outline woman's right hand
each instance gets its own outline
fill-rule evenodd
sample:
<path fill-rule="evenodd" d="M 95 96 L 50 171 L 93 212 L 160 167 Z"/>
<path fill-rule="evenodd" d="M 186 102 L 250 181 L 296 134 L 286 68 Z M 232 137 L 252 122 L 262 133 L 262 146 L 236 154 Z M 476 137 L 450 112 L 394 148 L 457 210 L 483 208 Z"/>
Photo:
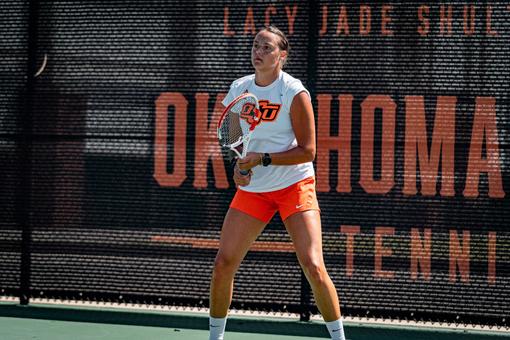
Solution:
<path fill-rule="evenodd" d="M 234 168 L 234 174 L 233 178 L 236 185 L 237 186 L 246 186 L 250 183 L 251 179 L 252 172 L 250 169 L 246 175 L 241 174 L 240 169 L 238 164 L 236 164 Z"/>

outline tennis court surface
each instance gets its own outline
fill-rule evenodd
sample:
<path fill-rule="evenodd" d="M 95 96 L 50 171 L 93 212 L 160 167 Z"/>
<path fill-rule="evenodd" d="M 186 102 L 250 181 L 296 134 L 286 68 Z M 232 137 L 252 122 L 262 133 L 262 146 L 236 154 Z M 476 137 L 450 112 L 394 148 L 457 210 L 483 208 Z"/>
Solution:
<path fill-rule="evenodd" d="M 191 340 L 208 338 L 208 322 L 207 313 L 176 312 L 94 307 L 83 307 L 43 304 L 33 304 L 24 307 L 14 303 L 1 303 L 0 308 L 0 340 L 25 340 L 29 339 L 46 340 L 83 340 L 87 339 L 110 340 L 122 339 L 131 340 L 187 339 Z M 494 330 L 466 330 L 425 327 L 373 324 L 358 322 L 345 322 L 347 338 L 351 340 L 387 340 L 391 339 L 406 340 L 452 340 L 463 339 L 470 340 L 503 339 L 510 338 L 510 333 Z M 248 316 L 233 316 L 228 320 L 226 340 L 245 339 L 282 339 L 328 339 L 327 332 L 323 324 L 317 321 L 300 322 L 292 318 Z"/>

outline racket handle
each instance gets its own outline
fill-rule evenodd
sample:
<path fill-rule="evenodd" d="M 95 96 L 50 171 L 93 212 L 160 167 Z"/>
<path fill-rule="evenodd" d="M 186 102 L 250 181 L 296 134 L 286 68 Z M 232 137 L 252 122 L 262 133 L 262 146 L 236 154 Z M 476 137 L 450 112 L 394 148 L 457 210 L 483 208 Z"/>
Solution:
<path fill-rule="evenodd" d="M 240 174 L 244 176 L 248 175 L 249 173 L 249 171 L 243 170 L 239 170 Z"/>

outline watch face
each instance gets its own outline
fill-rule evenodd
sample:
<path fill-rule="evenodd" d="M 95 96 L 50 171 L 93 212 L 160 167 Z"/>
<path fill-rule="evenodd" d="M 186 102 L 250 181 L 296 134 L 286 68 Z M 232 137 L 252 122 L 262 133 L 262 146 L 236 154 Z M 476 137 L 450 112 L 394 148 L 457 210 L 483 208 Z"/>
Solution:
<path fill-rule="evenodd" d="M 269 166 L 267 165 L 271 164 L 271 158 L 269 154 L 265 153 L 262 160 L 263 166 Z"/>

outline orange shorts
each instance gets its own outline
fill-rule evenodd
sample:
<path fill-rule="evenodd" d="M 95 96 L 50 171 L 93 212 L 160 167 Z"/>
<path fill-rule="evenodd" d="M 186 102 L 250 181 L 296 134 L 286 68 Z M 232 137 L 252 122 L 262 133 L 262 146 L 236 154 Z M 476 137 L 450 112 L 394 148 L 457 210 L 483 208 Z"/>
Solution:
<path fill-rule="evenodd" d="M 289 186 L 289 187 L 275 191 L 263 193 L 258 193 L 248 192 L 238 189 L 229 207 L 236 209 L 264 222 L 268 223 L 278 210 L 283 221 L 296 212 L 311 210 L 320 210 L 316 196 L 315 185 L 315 177 L 310 177 Z"/>

